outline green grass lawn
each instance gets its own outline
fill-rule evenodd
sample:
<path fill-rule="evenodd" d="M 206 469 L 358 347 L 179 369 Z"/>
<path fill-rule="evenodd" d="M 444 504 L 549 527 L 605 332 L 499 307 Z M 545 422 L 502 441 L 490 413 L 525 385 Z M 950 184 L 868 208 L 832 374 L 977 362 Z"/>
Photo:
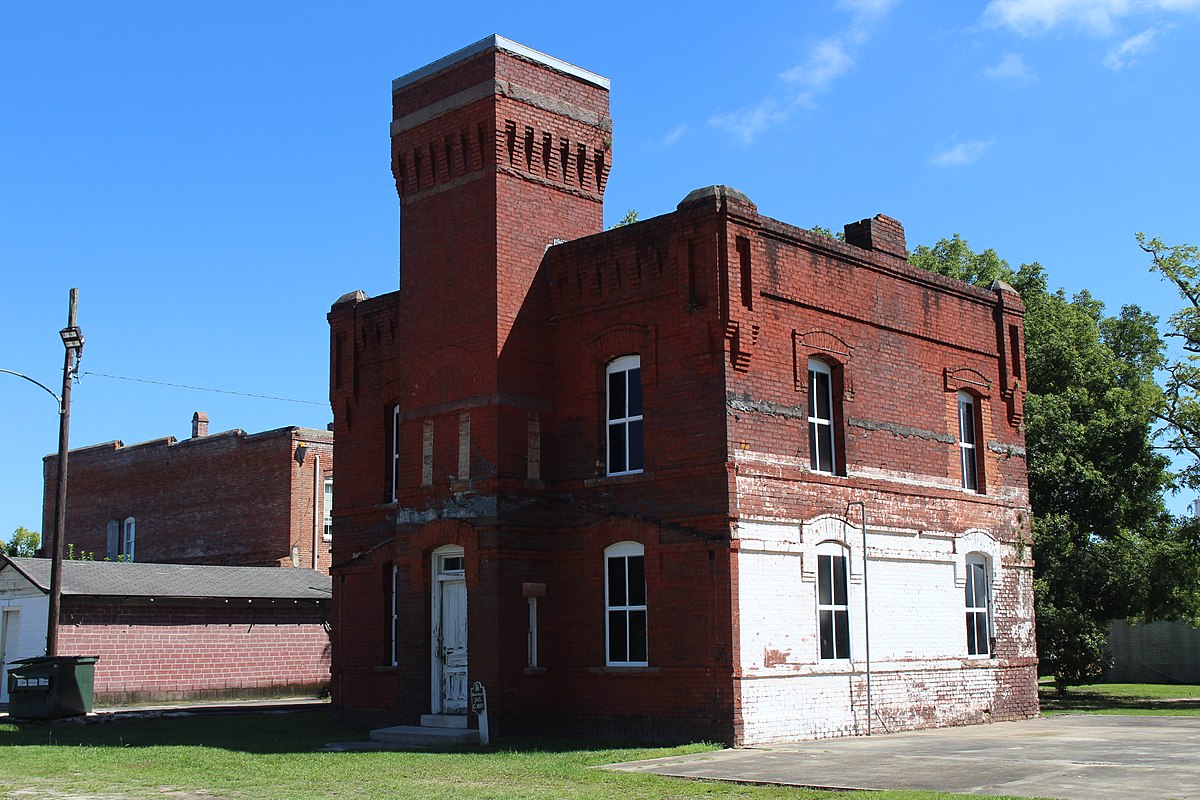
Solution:
<path fill-rule="evenodd" d="M 251 713 L 115 719 L 102 723 L 66 722 L 0 725 L 0 799 L 11 800 L 61 800 L 69 796 L 117 800 L 153 798 L 172 800 L 287 800 L 307 798 L 345 798 L 353 800 L 419 798 L 474 799 L 558 798 L 683 800 L 689 798 L 888 800 L 938 800 L 968 796 L 921 792 L 830 792 L 681 780 L 651 775 L 609 772 L 593 768 L 611 762 L 708 751 L 714 747 L 696 744 L 670 748 L 599 748 L 568 742 L 508 743 L 504 749 L 435 753 L 375 752 L 316 752 L 326 742 L 366 740 L 366 730 L 332 726 L 325 711 L 300 711 L 289 713 Z"/>
<path fill-rule="evenodd" d="M 1093 684 L 1069 688 L 1064 696 L 1057 695 L 1051 679 L 1045 677 L 1039 681 L 1039 692 L 1042 711 L 1046 714 L 1073 713 L 1088 713 L 1134 715 L 1163 715 L 1200 716 L 1200 685 L 1120 684 Z"/>

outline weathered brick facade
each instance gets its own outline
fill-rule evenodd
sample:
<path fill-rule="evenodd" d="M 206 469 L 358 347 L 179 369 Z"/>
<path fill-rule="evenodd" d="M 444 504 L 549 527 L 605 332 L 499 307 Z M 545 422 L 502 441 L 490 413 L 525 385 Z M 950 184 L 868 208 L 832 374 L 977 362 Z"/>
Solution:
<path fill-rule="evenodd" d="M 493 733 L 555 731 L 751 742 L 866 732 L 888 730 L 1032 716 L 1037 710 L 1027 487 L 1021 426 L 1023 308 L 1008 286 L 980 289 L 909 267 L 901 223 L 881 215 L 847 226 L 844 243 L 764 217 L 747 197 L 723 186 L 694 191 L 670 214 L 603 232 L 601 208 L 612 144 L 606 79 L 494 36 L 394 82 L 392 163 L 401 202 L 401 290 L 378 298 L 348 293 L 331 309 L 331 381 L 340 480 L 334 512 L 334 704 L 410 723 L 429 711 L 459 711 L 452 660 L 463 657 L 468 679 L 487 686 Z M 848 599 L 836 610 L 849 649 L 822 659 L 820 600 L 818 564 L 831 547 L 845 566 Z M 963 593 L 974 563 L 988 581 L 984 653 L 968 654 Z M 465 653 L 455 650 L 447 595 L 458 581 L 465 582 Z M 612 582 L 614 562 L 644 573 L 645 603 Z M 614 424 L 615 388 L 639 385 L 640 412 Z M 810 358 L 828 378 L 829 411 L 810 410 Z M 829 430 L 830 463 L 812 455 L 813 430 Z M 960 429 L 960 397 L 974 410 L 968 438 Z M 641 372 L 611 377 L 613 365 L 632 365 Z M 965 490 L 967 460 L 979 474 Z M 529 653 L 530 627 L 536 629 L 536 660 Z"/>
<path fill-rule="evenodd" d="M 208 435 L 206 416 L 198 412 L 193 421 L 193 437 L 182 441 L 169 437 L 131 445 L 115 441 L 70 451 L 65 544 L 96 559 L 114 559 L 125 553 L 126 521 L 133 519 L 134 560 L 142 562 L 244 566 L 301 566 L 328 573 L 331 546 L 325 534 L 325 481 L 333 476 L 333 438 L 331 432 L 290 426 L 251 435 L 238 429 Z M 44 531 L 53 531 L 54 493 L 57 455 L 44 458 Z"/>

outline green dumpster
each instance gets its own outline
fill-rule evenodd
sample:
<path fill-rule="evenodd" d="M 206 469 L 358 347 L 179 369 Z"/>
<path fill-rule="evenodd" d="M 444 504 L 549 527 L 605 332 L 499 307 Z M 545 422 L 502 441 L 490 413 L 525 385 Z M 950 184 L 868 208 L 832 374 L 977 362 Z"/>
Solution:
<path fill-rule="evenodd" d="M 9 702 L 9 717 L 17 719 L 50 719 L 88 714 L 92 710 L 93 702 L 94 670 L 98 656 L 39 656 L 12 662 L 8 676 Z"/>

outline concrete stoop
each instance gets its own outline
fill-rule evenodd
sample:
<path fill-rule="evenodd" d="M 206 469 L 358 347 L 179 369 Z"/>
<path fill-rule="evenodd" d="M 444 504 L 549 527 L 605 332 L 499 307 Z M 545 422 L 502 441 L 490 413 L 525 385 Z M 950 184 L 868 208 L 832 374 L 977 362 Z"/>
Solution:
<path fill-rule="evenodd" d="M 422 715 L 420 726 L 394 726 L 372 730 L 368 737 L 373 741 L 395 746 L 431 749 L 446 749 L 479 743 L 479 734 L 477 730 L 467 728 L 467 715 Z"/>

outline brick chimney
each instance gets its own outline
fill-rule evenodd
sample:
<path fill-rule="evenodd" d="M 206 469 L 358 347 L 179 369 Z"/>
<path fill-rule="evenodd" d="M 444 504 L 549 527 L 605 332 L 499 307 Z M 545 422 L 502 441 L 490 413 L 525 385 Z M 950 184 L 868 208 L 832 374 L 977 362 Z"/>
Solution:
<path fill-rule="evenodd" d="M 886 253 L 906 260 L 908 256 L 903 225 L 899 221 L 885 215 L 879 214 L 872 218 L 844 225 L 845 241 L 849 244 L 862 248 Z"/>
<path fill-rule="evenodd" d="M 193 414 L 192 421 L 192 438 L 196 438 L 203 437 L 208 435 L 209 418 L 205 412 L 197 411 Z"/>

